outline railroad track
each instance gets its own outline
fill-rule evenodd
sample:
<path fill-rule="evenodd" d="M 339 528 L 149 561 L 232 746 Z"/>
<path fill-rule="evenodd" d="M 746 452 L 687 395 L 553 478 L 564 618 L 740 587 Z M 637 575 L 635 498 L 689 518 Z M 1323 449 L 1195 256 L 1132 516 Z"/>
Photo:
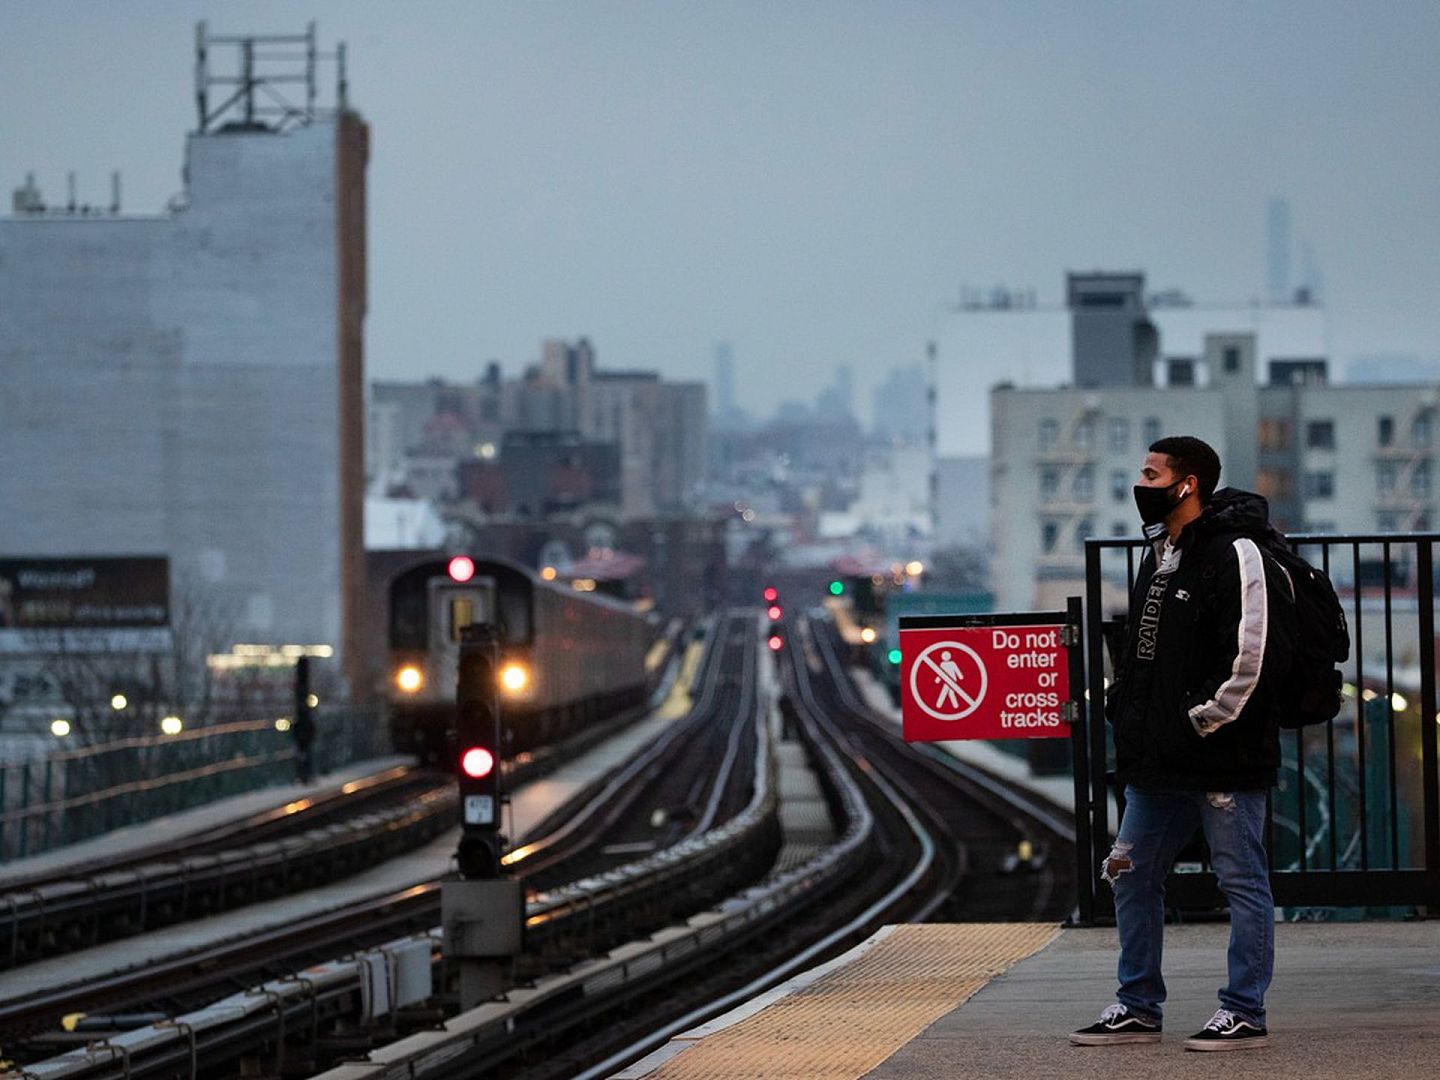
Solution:
<path fill-rule="evenodd" d="M 114 859 L 97 859 L 61 870 L 0 878 L 0 970 L 338 881 L 429 842 L 458 823 L 458 794 L 450 774 L 406 765 L 351 782 L 333 793 L 299 799 L 265 812 L 141 848 Z M 556 745 L 526 753 L 505 764 L 508 782 L 514 786 L 544 775 L 639 719 L 645 709 L 630 710 Z"/>
<path fill-rule="evenodd" d="M 825 634 L 803 628 L 785 663 L 785 727 L 806 745 L 837 822 L 838 839 L 817 855 L 730 896 L 718 906 L 558 974 L 543 975 L 499 1001 L 445 1021 L 442 1029 L 418 1031 L 362 1061 L 340 1066 L 325 1075 L 332 1080 L 382 1077 L 502 1075 L 527 1077 L 602 1076 L 682 1030 L 855 943 L 884 923 L 935 917 L 1043 918 L 1069 907 L 1063 874 L 1064 820 L 981 774 L 970 775 L 922 748 L 907 747 L 860 703 Z M 657 854 L 626 885 L 638 894 L 652 889 L 659 864 L 670 863 L 673 885 L 699 874 L 696 856 L 709 847 L 712 863 L 765 842 L 763 821 L 775 814 L 774 744 L 782 730 L 778 718 L 756 727 L 752 799 L 733 821 Z M 562 928 L 596 910 L 590 882 L 575 885 L 571 910 L 530 914 L 531 924 Z M 1001 853 L 1016 851 L 1022 841 L 1046 853 L 1018 871 Z M 434 963 L 439 930 L 395 944 L 391 957 L 421 941 Z M 268 1047 L 282 1046 L 283 1010 L 274 1008 Z M 308 1008 L 312 1017 L 322 1015 L 321 990 L 312 987 Z M 280 995 L 282 988 L 268 984 L 250 995 L 253 1013 L 256 994 Z M 433 1010 L 421 1014 L 432 1028 L 438 1019 Z M 121 1075 L 94 1070 L 65 1076 Z M 953 813 L 960 799 L 967 801 L 967 814 Z M 962 830 L 950 823 L 959 815 L 969 822 Z M 276 1067 L 283 1072 L 284 1056 L 276 1049 Z"/>
<path fill-rule="evenodd" d="M 843 732 L 855 755 L 886 766 L 892 782 L 908 792 L 913 806 L 930 820 L 934 834 L 961 857 L 962 878 L 932 917 L 940 921 L 1061 921 L 1073 914 L 1074 896 L 1074 816 L 1032 793 L 1005 782 L 929 744 L 906 744 L 895 726 L 864 704 L 842 663 L 833 624 L 811 622 L 802 631 L 821 706 Z"/>
<path fill-rule="evenodd" d="M 742 876 L 761 872 L 750 844 L 739 850 L 742 831 L 723 843 L 694 840 L 732 812 L 736 792 L 751 785 L 738 749 L 754 729 L 753 666 L 757 646 L 754 620 L 737 620 L 714 635 L 697 677 L 699 696 L 695 709 L 644 753 L 584 794 L 570 817 L 542 823 L 543 834 L 509 851 L 505 863 L 532 888 L 546 879 L 575 881 L 531 897 L 528 937 L 548 950 L 526 962 L 540 970 L 554 964 L 554 953 L 588 955 L 594 943 L 597 916 L 618 929 L 641 910 L 653 924 L 667 922 L 677 908 L 707 904 L 715 892 L 733 888 Z M 0 1006 L 0 1028 L 17 1034 L 52 1032 L 60 1016 L 79 1010 L 109 1009 L 122 1020 L 142 1024 L 214 1001 L 238 983 L 246 986 L 349 948 L 378 944 L 395 935 L 428 927 L 439 921 L 440 882 L 433 881 L 244 939 L 228 942 L 101 980 Z M 674 801 L 674 794 L 640 801 L 640 795 L 678 777 L 684 780 L 683 791 L 698 799 L 698 810 L 684 831 L 652 861 L 615 870 L 619 856 L 599 842 L 622 828 L 650 827 L 652 806 Z M 709 769 L 710 786 L 697 788 L 688 777 L 705 773 L 702 761 L 722 761 L 720 770 Z M 98 1018 L 91 1017 L 78 1035 L 93 1035 Z M 709 880 L 708 891 L 696 895 L 696 883 Z M 585 873 L 557 870 L 573 863 Z M 725 675 L 728 670 L 742 671 L 738 679 Z M 324 1013 L 311 1001 L 314 1017 Z"/>

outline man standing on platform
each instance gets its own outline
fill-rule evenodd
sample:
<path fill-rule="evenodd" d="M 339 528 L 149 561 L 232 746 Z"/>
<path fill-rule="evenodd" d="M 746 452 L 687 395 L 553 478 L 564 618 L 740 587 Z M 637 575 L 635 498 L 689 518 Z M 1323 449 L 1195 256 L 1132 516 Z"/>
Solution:
<path fill-rule="evenodd" d="M 1222 466 L 1215 451 L 1198 437 L 1164 437 L 1150 447 L 1133 494 L 1151 546 L 1141 563 L 1130 602 L 1127 640 L 1107 702 L 1124 808 L 1117 839 L 1101 870 L 1113 890 L 1120 947 L 1117 1000 L 1094 1024 L 1070 1034 L 1077 1045 L 1105 1045 L 1160 1041 L 1166 988 L 1162 975 L 1165 879 L 1181 848 L 1202 828 L 1231 918 L 1227 984 L 1219 991 L 1220 1009 L 1184 1046 L 1192 1051 L 1260 1048 L 1268 1041 L 1264 1000 L 1273 972 L 1274 914 L 1264 839 L 1267 790 L 1274 785 L 1280 754 L 1272 687 L 1288 665 L 1296 637 L 1295 610 L 1283 571 L 1257 544 L 1270 532 L 1266 499 L 1234 488 L 1215 492 Z"/>

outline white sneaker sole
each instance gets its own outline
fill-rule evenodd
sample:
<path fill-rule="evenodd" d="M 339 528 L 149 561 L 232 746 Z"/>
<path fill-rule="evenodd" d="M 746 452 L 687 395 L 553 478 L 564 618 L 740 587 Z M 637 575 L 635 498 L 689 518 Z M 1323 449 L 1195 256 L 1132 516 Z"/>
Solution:
<path fill-rule="evenodd" d="M 1263 1048 L 1268 1044 L 1268 1035 L 1235 1040 L 1206 1040 L 1186 1039 L 1183 1045 L 1186 1050 L 1206 1052 L 1235 1051 Z"/>
<path fill-rule="evenodd" d="M 1090 1034 L 1072 1033 L 1069 1038 L 1072 1045 L 1089 1046 L 1099 1046 L 1133 1044 L 1157 1043 L 1161 1041 L 1161 1033 L 1133 1033 L 1103 1034 Z"/>

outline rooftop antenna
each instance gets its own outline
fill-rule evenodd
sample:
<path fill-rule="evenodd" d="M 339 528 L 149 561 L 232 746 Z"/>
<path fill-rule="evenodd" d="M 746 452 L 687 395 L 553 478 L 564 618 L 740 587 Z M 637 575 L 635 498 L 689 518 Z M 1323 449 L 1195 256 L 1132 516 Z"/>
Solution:
<path fill-rule="evenodd" d="M 347 109 L 344 43 L 328 54 L 318 49 L 316 23 L 310 21 L 303 35 L 211 35 L 205 21 L 196 23 L 196 78 L 197 134 L 227 130 L 279 132 L 312 123 L 320 114 L 339 114 Z M 320 61 L 336 61 L 339 74 L 336 109 L 323 111 L 317 104 L 317 74 Z M 217 46 L 234 48 L 238 54 L 238 71 L 226 74 L 218 73 L 212 64 L 212 52 Z M 295 86 L 303 86 L 303 104 L 292 101 Z M 212 89 L 220 101 L 212 106 Z"/>

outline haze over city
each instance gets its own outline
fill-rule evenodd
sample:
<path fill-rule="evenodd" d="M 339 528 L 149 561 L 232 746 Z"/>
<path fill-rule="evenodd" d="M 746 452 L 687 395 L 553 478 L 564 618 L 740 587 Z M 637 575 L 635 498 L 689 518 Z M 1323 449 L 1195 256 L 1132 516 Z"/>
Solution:
<path fill-rule="evenodd" d="M 122 171 L 126 212 L 158 212 L 179 188 L 184 132 L 193 129 L 193 22 L 204 18 L 214 33 L 295 31 L 314 18 L 325 41 L 348 42 L 352 100 L 371 126 L 368 376 L 473 380 L 491 358 L 513 372 L 536 360 L 543 337 L 588 335 L 606 365 L 656 368 L 668 377 L 709 379 L 715 342 L 733 341 L 738 404 L 767 417 L 782 398 L 813 400 L 839 363 L 853 365 L 859 405 L 891 366 L 918 362 L 963 288 L 1033 287 L 1041 304 L 1062 304 L 1065 270 L 1143 269 L 1152 288 L 1180 287 L 1199 303 L 1238 303 L 1265 295 L 1265 207 L 1271 195 L 1288 198 L 1295 237 L 1294 278 L 1319 283 L 1336 377 L 1367 356 L 1440 359 L 1440 217 L 1432 212 L 1440 192 L 1439 9 L 1432 5 L 1242 4 L 662 4 L 519 6 L 495 4 L 189 3 L 8 5 L 0 45 L 0 179 L 13 188 L 29 173 L 58 202 L 69 170 L 78 172 L 81 202 L 107 202 L 111 169 Z"/>

